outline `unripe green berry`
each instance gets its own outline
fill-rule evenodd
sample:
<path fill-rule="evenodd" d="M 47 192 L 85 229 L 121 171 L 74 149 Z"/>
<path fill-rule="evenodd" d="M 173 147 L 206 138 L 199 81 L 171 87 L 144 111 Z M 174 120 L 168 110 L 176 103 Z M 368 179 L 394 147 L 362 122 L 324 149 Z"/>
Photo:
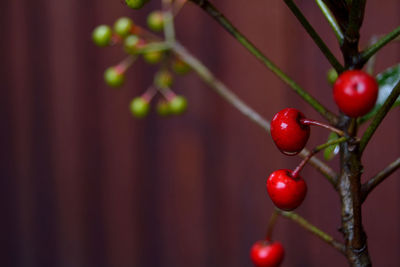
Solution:
<path fill-rule="evenodd" d="M 125 38 L 124 43 L 124 48 L 127 53 L 132 54 L 136 53 L 136 52 L 138 48 L 139 43 L 140 45 L 140 39 L 137 35 L 133 35 L 133 34 Z"/>
<path fill-rule="evenodd" d="M 327 75 L 327 79 L 330 84 L 334 84 L 338 77 L 338 74 L 334 68 L 332 68 L 328 70 Z"/>
<path fill-rule="evenodd" d="M 177 115 L 181 114 L 186 111 L 187 107 L 187 101 L 185 97 L 181 96 L 176 96 L 170 100 L 169 103 L 169 109 L 171 113 Z"/>
<path fill-rule="evenodd" d="M 169 103 L 166 101 L 159 101 L 157 104 L 157 113 L 161 116 L 168 116 L 170 114 L 170 110 Z"/>
<path fill-rule="evenodd" d="M 130 110 L 133 116 L 138 117 L 136 118 L 141 118 L 145 117 L 148 113 L 150 109 L 150 106 L 148 102 L 142 97 L 135 97 L 130 103 Z"/>
<path fill-rule="evenodd" d="M 114 30 L 118 35 L 122 37 L 126 37 L 129 34 L 133 27 L 133 22 L 130 18 L 126 17 L 120 17 L 114 24 Z"/>
<path fill-rule="evenodd" d="M 189 72 L 190 70 L 190 66 L 184 61 L 178 58 L 177 58 L 173 61 L 172 65 L 172 69 L 173 69 L 175 73 L 182 75 L 183 75 Z"/>
<path fill-rule="evenodd" d="M 150 51 L 143 54 L 143 57 L 146 62 L 150 64 L 155 64 L 159 63 L 162 59 L 164 54 L 163 53 L 162 51 Z"/>
<path fill-rule="evenodd" d="M 164 27 L 164 17 L 163 12 L 159 11 L 153 11 L 148 15 L 147 20 L 148 27 L 152 30 L 158 32 L 162 31 Z"/>
<path fill-rule="evenodd" d="M 107 68 L 104 74 L 104 77 L 105 81 L 109 86 L 114 87 L 119 87 L 124 83 L 125 77 L 124 73 L 120 72 L 116 67 L 110 67 L 108 68 Z"/>
<path fill-rule="evenodd" d="M 112 35 L 112 31 L 111 28 L 107 25 L 101 25 L 97 27 L 96 27 L 93 32 L 92 35 L 93 42 L 98 46 L 102 47 L 106 46 L 110 43 Z"/>
<path fill-rule="evenodd" d="M 156 73 L 154 80 L 154 84 L 159 88 L 169 88 L 171 87 L 173 83 L 173 79 L 172 75 L 169 71 L 165 70 L 163 70 Z"/>
<path fill-rule="evenodd" d="M 148 1 L 149 0 L 125 0 L 125 2 L 127 5 L 129 7 L 133 9 L 139 9 L 143 7 Z"/>

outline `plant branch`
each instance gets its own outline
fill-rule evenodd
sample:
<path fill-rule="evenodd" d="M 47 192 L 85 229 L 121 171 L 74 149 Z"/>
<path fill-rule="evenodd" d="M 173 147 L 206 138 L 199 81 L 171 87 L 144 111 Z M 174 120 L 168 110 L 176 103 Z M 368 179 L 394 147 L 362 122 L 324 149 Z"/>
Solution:
<path fill-rule="evenodd" d="M 224 15 L 220 12 L 207 0 L 189 0 L 194 3 L 203 9 L 223 27 L 240 43 L 252 54 L 258 59 L 269 69 L 275 74 L 283 81 L 318 112 L 332 124 L 335 125 L 338 120 L 337 116 L 326 108 L 307 92 L 302 88 L 292 79 L 280 69 L 270 60 L 266 56 L 262 54 L 260 50 L 253 45 L 243 34 L 238 31 Z"/>
<path fill-rule="evenodd" d="M 278 209 L 279 214 L 284 217 L 289 219 L 295 222 L 307 230 L 312 233 L 331 246 L 336 249 L 343 254 L 344 254 L 345 250 L 344 245 L 338 241 L 337 241 L 331 236 L 315 226 L 310 223 L 305 219 L 299 215 L 293 212 L 287 212 L 279 210 Z"/>
<path fill-rule="evenodd" d="M 340 45 L 342 45 L 344 37 L 344 35 L 341 29 L 334 16 L 328 7 L 323 1 L 324 0 L 315 0 L 321 11 L 327 20 L 333 30 L 338 41 Z"/>
<path fill-rule="evenodd" d="M 390 94 L 384 103 L 378 111 L 373 120 L 368 127 L 365 132 L 361 139 L 360 144 L 360 155 L 361 155 L 374 133 L 389 111 L 393 105 L 400 94 L 400 81 L 399 81 Z"/>
<path fill-rule="evenodd" d="M 387 44 L 398 36 L 400 35 L 400 26 L 399 26 L 391 32 L 380 39 L 377 42 L 370 46 L 361 53 L 361 58 L 360 60 L 364 63 L 366 63 L 373 55 Z"/>
<path fill-rule="evenodd" d="M 172 48 L 172 50 L 196 72 L 200 78 L 220 95 L 224 99 L 252 121 L 261 127 L 269 133 L 270 131 L 270 123 L 261 116 L 254 110 L 241 100 L 240 98 L 227 88 L 227 86 L 217 79 L 214 76 L 208 69 L 208 68 L 186 50 L 183 46 L 176 42 Z M 337 183 L 337 179 L 338 175 L 327 165 L 316 157 L 314 157 L 310 160 L 310 164 L 326 177 L 331 184 L 335 187 Z M 310 152 L 304 148 L 298 155 L 305 158 Z"/>
<path fill-rule="evenodd" d="M 362 201 L 365 201 L 367 197 L 375 187 L 376 187 L 385 180 L 393 173 L 400 168 L 400 157 L 390 164 L 384 169 L 373 177 L 368 181 L 362 185 Z"/>
<path fill-rule="evenodd" d="M 343 72 L 343 67 L 338 61 L 324 42 L 312 26 L 307 20 L 300 10 L 293 1 L 294 0 L 284 0 L 284 1 L 289 8 L 299 21 L 321 51 L 325 56 L 335 70 L 339 73 Z"/>

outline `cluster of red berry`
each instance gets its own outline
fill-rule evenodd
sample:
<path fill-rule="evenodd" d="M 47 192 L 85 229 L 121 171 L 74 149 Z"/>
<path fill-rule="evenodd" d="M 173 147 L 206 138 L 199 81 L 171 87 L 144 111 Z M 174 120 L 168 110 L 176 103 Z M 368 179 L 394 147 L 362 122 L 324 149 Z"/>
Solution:
<path fill-rule="evenodd" d="M 374 106 L 377 99 L 378 91 L 378 85 L 375 79 L 365 72 L 358 70 L 349 70 L 344 72 L 338 77 L 333 86 L 333 96 L 336 103 L 340 110 L 349 117 L 358 117 L 367 114 Z M 271 122 L 271 135 L 274 142 L 280 151 L 286 155 L 296 155 L 305 147 L 310 135 L 310 125 L 321 126 L 340 133 L 341 131 L 323 123 L 308 119 L 299 110 L 292 108 L 286 108 L 277 113 L 273 118 Z M 301 170 L 310 158 L 308 156 L 301 164 L 292 171 L 288 169 L 282 169 L 274 171 L 268 178 L 266 185 L 268 194 L 275 206 L 280 209 L 286 211 L 290 211 L 296 209 L 303 201 L 307 192 L 307 186 L 305 182 L 299 175 Z M 251 249 L 251 259 L 256 267 L 278 267 L 284 258 L 284 249 L 280 243 L 267 240 L 256 242 Z"/>
<path fill-rule="evenodd" d="M 161 70 L 155 74 L 153 85 L 148 88 L 142 95 L 133 99 L 130 103 L 129 107 L 132 115 L 138 118 L 143 118 L 150 112 L 150 102 L 158 91 L 161 95 L 156 107 L 158 114 L 162 116 L 183 114 L 187 107 L 187 101 L 185 97 L 180 95 L 176 95 L 171 89 L 173 82 L 173 72 L 180 75 L 184 75 L 190 71 L 190 67 L 181 58 L 174 56 L 166 47 L 158 47 L 157 44 L 161 43 L 162 39 L 149 31 L 137 25 L 129 18 L 125 17 L 121 17 L 114 23 L 113 27 L 106 25 L 101 25 L 95 28 L 92 34 L 93 42 L 98 46 L 103 47 L 121 44 L 129 57 L 117 65 L 107 68 L 104 73 L 104 80 L 110 86 L 116 88 L 120 87 L 124 84 L 126 71 L 140 55 L 146 63 L 153 64 L 161 63 Z M 148 28 L 154 32 L 159 32 L 163 30 L 164 26 L 164 16 L 162 11 L 157 10 L 150 13 L 147 18 L 147 22 Z M 126 0 L 126 4 L 130 7 L 136 9 L 140 8 L 148 1 L 144 0 Z"/>

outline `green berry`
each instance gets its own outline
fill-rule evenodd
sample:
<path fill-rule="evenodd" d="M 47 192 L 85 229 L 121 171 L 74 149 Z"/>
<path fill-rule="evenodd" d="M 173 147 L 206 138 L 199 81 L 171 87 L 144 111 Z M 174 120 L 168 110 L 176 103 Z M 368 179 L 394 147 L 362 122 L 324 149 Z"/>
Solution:
<path fill-rule="evenodd" d="M 184 61 L 178 58 L 174 60 L 172 64 L 172 69 L 173 69 L 175 73 L 182 75 L 183 75 L 189 72 L 190 70 L 190 66 Z"/>
<path fill-rule="evenodd" d="M 338 74 L 334 68 L 332 68 L 328 70 L 327 75 L 327 79 L 330 84 L 334 84 L 338 77 Z"/>
<path fill-rule="evenodd" d="M 173 79 L 172 75 L 169 71 L 165 70 L 161 71 L 159 71 L 155 76 L 154 81 L 155 85 L 159 88 L 169 88 L 171 87 L 173 83 Z"/>
<path fill-rule="evenodd" d="M 142 118 L 146 116 L 148 114 L 150 107 L 149 103 L 142 97 L 135 97 L 130 103 L 130 110 L 133 116 L 137 117 L 138 118 Z"/>
<path fill-rule="evenodd" d="M 110 43 L 112 35 L 112 31 L 110 27 L 106 25 L 101 25 L 97 27 L 96 27 L 93 32 L 92 35 L 93 42 L 98 46 L 102 47 L 106 46 Z"/>
<path fill-rule="evenodd" d="M 114 30 L 118 35 L 122 37 L 126 37 L 129 34 L 133 27 L 133 22 L 130 18 L 126 17 L 120 17 L 114 24 Z"/>
<path fill-rule="evenodd" d="M 161 116 L 166 116 L 170 114 L 170 110 L 169 103 L 163 100 L 164 101 L 159 101 L 157 104 L 157 113 Z"/>
<path fill-rule="evenodd" d="M 124 82 L 125 78 L 124 74 L 115 67 L 111 67 L 107 68 L 104 74 L 104 77 L 105 81 L 109 86 L 114 87 L 120 87 Z"/>
<path fill-rule="evenodd" d="M 125 2 L 127 5 L 129 7 L 133 9 L 139 9 L 143 7 L 148 1 L 149 0 L 125 0 Z"/>
<path fill-rule="evenodd" d="M 162 59 L 164 54 L 163 53 L 162 51 L 150 51 L 143 54 L 143 57 L 146 62 L 150 64 L 155 64 L 159 63 Z"/>
<path fill-rule="evenodd" d="M 169 109 L 171 113 L 177 115 L 181 114 L 186 111 L 187 107 L 187 101 L 185 97 L 181 96 L 175 96 L 174 98 L 170 100 L 169 105 Z"/>
<path fill-rule="evenodd" d="M 140 38 L 136 35 L 129 35 L 129 36 L 125 38 L 124 43 L 124 47 L 126 52 L 132 54 L 136 53 L 137 50 L 140 43 Z"/>
<path fill-rule="evenodd" d="M 159 11 L 153 11 L 148 15 L 147 20 L 148 27 L 152 30 L 158 32 L 162 31 L 164 27 L 164 19 L 163 12 Z"/>

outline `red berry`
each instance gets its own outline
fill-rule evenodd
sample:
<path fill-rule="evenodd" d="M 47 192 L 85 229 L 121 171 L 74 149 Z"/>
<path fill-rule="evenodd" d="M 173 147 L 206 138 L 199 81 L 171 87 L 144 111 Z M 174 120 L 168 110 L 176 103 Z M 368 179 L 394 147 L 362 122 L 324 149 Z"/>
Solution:
<path fill-rule="evenodd" d="M 272 243 L 268 241 L 257 241 L 252 247 L 250 252 L 250 256 L 253 263 L 256 267 L 278 267 L 283 260 L 284 256 L 284 249 L 282 245 L 278 242 L 274 242 Z"/>
<path fill-rule="evenodd" d="M 339 108 L 347 115 L 351 117 L 357 117 L 362 116 L 368 113 L 374 106 L 377 99 L 378 93 L 378 85 L 376 81 L 373 77 L 366 73 L 360 70 L 350 70 L 342 73 L 338 78 L 335 83 L 333 87 L 333 91 L 334 99 Z"/>
<path fill-rule="evenodd" d="M 276 206 L 280 209 L 287 211 L 293 210 L 299 206 L 303 201 L 306 195 L 307 191 L 307 186 L 304 180 L 300 176 L 296 177 L 293 177 L 290 170 L 286 169 L 280 169 L 272 173 L 267 180 L 267 191 L 271 199 Z"/>
<path fill-rule="evenodd" d="M 305 117 L 299 110 L 292 108 L 286 108 L 277 113 L 273 118 L 271 122 L 271 135 L 273 140 L 278 148 L 283 153 L 287 155 L 294 155 L 300 152 L 305 146 L 309 137 L 310 133 L 310 127 L 304 124 L 299 121 Z"/>

